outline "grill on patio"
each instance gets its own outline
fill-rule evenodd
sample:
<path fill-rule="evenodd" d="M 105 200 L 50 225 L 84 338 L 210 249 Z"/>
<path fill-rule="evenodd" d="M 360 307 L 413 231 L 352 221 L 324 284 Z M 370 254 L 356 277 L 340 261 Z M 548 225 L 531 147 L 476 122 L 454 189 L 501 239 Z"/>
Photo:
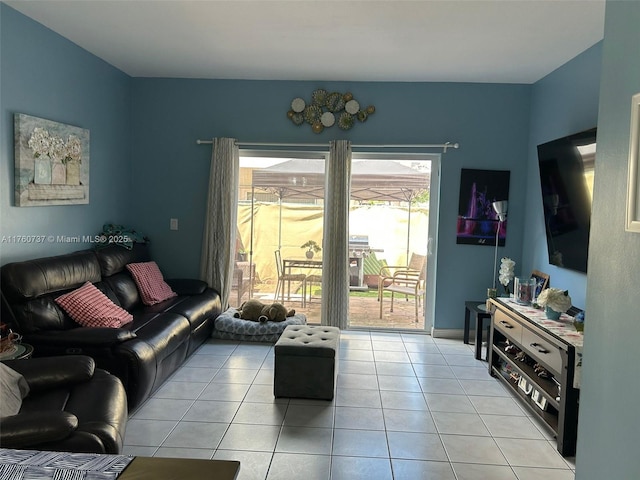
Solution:
<path fill-rule="evenodd" d="M 368 286 L 364 282 L 364 260 L 372 251 L 380 252 L 384 250 L 380 249 L 374 249 L 370 248 L 368 235 L 349 235 L 349 252 L 350 290 L 367 290 Z"/>

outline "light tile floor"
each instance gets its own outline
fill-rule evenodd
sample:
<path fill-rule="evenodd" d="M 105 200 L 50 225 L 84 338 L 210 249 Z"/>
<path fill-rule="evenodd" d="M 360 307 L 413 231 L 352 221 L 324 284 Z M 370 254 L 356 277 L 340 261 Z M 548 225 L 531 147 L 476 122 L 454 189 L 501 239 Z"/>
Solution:
<path fill-rule="evenodd" d="M 472 347 L 456 340 L 436 339 L 421 334 L 344 331 L 341 335 L 336 397 L 333 402 L 274 398 L 272 393 L 274 357 L 273 345 L 209 340 L 142 406 L 132 415 L 127 427 L 124 453 L 134 455 L 240 460 L 239 480 L 358 480 L 416 480 L 425 479 L 448 480 L 569 480 L 574 478 L 574 459 L 560 457 L 554 439 L 497 380 L 488 375 L 486 363 L 474 359 Z"/>

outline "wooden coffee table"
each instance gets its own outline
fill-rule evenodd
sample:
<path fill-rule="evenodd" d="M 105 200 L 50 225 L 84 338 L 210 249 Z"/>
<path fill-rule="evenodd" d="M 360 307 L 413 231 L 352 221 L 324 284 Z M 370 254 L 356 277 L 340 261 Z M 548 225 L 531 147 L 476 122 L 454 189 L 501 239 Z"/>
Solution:
<path fill-rule="evenodd" d="M 153 457 L 135 457 L 122 473 L 118 476 L 118 480 L 235 480 L 239 471 L 240 465 L 239 461 L 194 459 Z"/>

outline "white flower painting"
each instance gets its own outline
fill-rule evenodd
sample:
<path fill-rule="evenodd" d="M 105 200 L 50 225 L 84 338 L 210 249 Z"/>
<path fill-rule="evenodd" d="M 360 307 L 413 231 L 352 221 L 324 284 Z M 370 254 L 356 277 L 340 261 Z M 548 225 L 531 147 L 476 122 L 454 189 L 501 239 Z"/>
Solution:
<path fill-rule="evenodd" d="M 15 206 L 38 206 L 84 204 L 89 204 L 89 130 L 23 114 L 15 114 L 14 119 L 15 143 Z"/>

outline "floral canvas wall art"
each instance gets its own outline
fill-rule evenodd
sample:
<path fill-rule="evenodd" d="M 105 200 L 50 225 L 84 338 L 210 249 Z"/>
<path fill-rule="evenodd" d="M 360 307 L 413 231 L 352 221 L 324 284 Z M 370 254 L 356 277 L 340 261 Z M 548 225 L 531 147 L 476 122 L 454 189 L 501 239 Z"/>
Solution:
<path fill-rule="evenodd" d="M 23 114 L 14 114 L 15 172 L 15 206 L 39 206 L 85 204 L 89 204 L 89 130 L 57 122 Z"/>

